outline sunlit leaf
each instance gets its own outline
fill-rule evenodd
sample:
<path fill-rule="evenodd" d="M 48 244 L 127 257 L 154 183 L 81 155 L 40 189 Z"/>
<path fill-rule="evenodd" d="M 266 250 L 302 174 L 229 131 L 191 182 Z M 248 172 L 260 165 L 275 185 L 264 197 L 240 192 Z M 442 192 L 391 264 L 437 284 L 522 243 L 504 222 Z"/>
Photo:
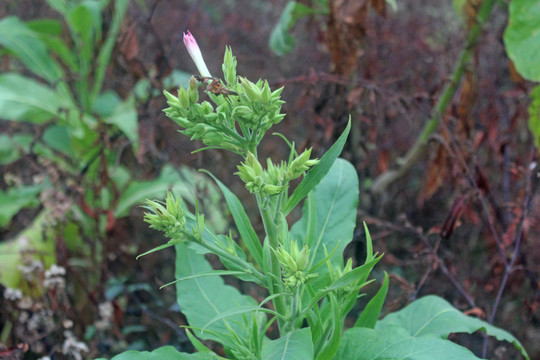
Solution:
<path fill-rule="evenodd" d="M 504 340 L 513 344 L 516 349 L 520 350 L 527 359 L 529 358 L 525 350 L 519 341 L 509 333 L 482 320 L 464 314 L 456 309 L 445 300 L 437 296 L 430 295 L 419 299 L 413 302 L 402 310 L 389 314 L 377 324 L 376 328 L 378 329 L 390 326 L 399 326 L 405 329 L 412 337 L 435 336 L 441 338 L 445 338 L 452 333 L 472 333 L 478 331 L 483 331 L 499 340 Z"/>
<path fill-rule="evenodd" d="M 508 25 L 504 33 L 504 41 L 507 53 L 510 58 L 514 63 L 517 70 L 521 75 L 528 80 L 540 82 L 540 63 L 538 60 L 540 56 L 540 2 L 537 0 L 512 0 L 509 4 L 509 14 Z"/>

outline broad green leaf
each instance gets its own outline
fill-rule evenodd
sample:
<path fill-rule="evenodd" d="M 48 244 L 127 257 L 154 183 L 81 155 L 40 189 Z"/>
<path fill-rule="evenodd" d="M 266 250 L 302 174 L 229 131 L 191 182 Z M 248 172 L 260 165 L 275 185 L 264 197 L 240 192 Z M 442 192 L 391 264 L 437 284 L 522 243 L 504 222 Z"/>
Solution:
<path fill-rule="evenodd" d="M 23 23 L 17 17 L 7 17 L 0 21 L 0 45 L 10 51 L 9 52 L 15 56 L 30 70 L 35 74 L 52 83 L 61 78 L 63 74 L 61 69 L 58 65 L 49 55 L 45 45 L 41 40 L 39 34 L 33 31 Z"/>
<path fill-rule="evenodd" d="M 234 308 L 250 306 L 256 307 L 257 303 L 250 297 L 242 294 L 232 286 L 225 285 L 221 277 L 200 277 L 177 283 L 177 300 L 182 312 L 187 318 L 190 326 L 198 337 L 205 339 L 211 339 L 219 341 L 228 347 L 234 347 L 235 343 L 234 337 L 241 339 L 248 339 L 251 326 L 251 316 L 244 314 L 228 317 L 209 326 L 203 334 L 198 329 L 202 329 L 213 319 Z M 205 273 L 213 269 L 202 254 L 198 254 L 182 243 L 176 246 L 176 279 L 200 273 Z"/>
<path fill-rule="evenodd" d="M 286 5 L 282 13 L 279 21 L 272 31 L 269 41 L 269 46 L 276 54 L 281 56 L 287 54 L 294 48 L 295 42 L 294 38 L 289 34 L 289 30 L 294 26 L 297 21 L 305 16 L 316 13 L 315 9 L 295 1 L 289 1 Z"/>
<path fill-rule="evenodd" d="M 316 208 L 314 217 L 310 220 L 315 222 L 313 242 L 309 244 L 311 253 L 311 265 L 316 264 L 325 257 L 325 247 L 327 252 L 337 249 L 330 258 L 331 263 L 335 266 L 343 267 L 343 249 L 351 242 L 356 222 L 356 215 L 358 202 L 359 186 L 356 170 L 350 163 L 342 159 L 337 159 L 327 174 L 313 190 L 313 202 Z M 304 244 L 306 234 L 309 227 L 307 209 L 310 204 L 305 204 L 303 211 L 304 215 L 291 229 L 291 236 L 298 241 L 300 245 Z M 329 278 L 328 270 L 325 265 L 316 270 L 320 276 L 314 280 L 315 283 L 322 284 L 326 283 Z M 318 286 L 314 286 L 315 291 Z"/>
<path fill-rule="evenodd" d="M 136 153 L 139 145 L 139 135 L 138 118 L 137 111 L 135 106 L 134 97 L 131 96 L 130 98 L 118 105 L 110 117 L 106 118 L 105 120 L 108 124 L 112 124 L 118 127 L 126 136 L 130 141 Z"/>
<path fill-rule="evenodd" d="M 529 117 L 528 125 L 531 132 L 533 136 L 536 148 L 540 150 L 540 84 L 531 91 L 530 96 L 532 100 L 530 105 L 528 109 Z"/>
<path fill-rule="evenodd" d="M 239 199 L 225 185 L 209 172 L 205 172 L 210 175 L 218 185 L 223 194 L 241 237 L 250 253 L 257 264 L 262 268 L 262 246 L 256 233 L 252 226 L 250 221 Z"/>
<path fill-rule="evenodd" d="M 275 340 L 271 340 L 264 343 L 262 349 L 262 360 L 313 360 L 313 346 L 311 338 L 311 333 L 309 328 L 303 328 L 290 332 Z"/>
<path fill-rule="evenodd" d="M 426 337 L 413 337 L 403 328 L 396 326 L 391 326 L 380 329 L 359 328 L 357 327 L 345 331 L 338 351 L 334 359 L 345 360 L 454 360 L 480 360 L 471 351 L 450 341 L 432 336 Z"/>
<path fill-rule="evenodd" d="M 171 166 L 165 166 L 157 179 L 134 181 L 130 183 L 122 194 L 118 202 L 115 212 L 115 217 L 123 217 L 128 215 L 130 209 L 134 206 L 144 203 L 146 199 L 159 198 L 164 198 L 166 191 L 170 190 L 176 195 L 180 195 L 185 200 L 194 203 L 194 198 L 189 188 L 185 186 L 179 173 Z"/>
<path fill-rule="evenodd" d="M 376 328 L 379 329 L 390 326 L 399 326 L 403 328 L 413 337 L 434 336 L 442 338 L 446 338 L 450 333 L 473 333 L 477 331 L 483 331 L 501 341 L 504 340 L 513 344 L 515 348 L 522 352 L 526 359 L 530 359 L 519 341 L 509 333 L 486 322 L 477 318 L 471 317 L 464 314 L 456 309 L 445 300 L 437 296 L 431 295 L 419 299 L 413 302 L 403 309 L 394 313 L 388 315 L 377 324 Z"/>
<path fill-rule="evenodd" d="M 190 80 L 193 74 L 187 72 L 176 69 L 173 69 L 169 75 L 163 79 L 163 85 L 165 89 L 176 89 L 181 88 L 188 89 Z"/>
<path fill-rule="evenodd" d="M 318 164 L 309 171 L 295 190 L 289 199 L 283 212 L 286 216 L 294 209 L 299 202 L 305 198 L 308 194 L 327 174 L 337 158 L 341 153 L 344 146 L 351 127 L 350 119 L 347 126 L 342 134 L 331 148 L 323 155 Z"/>
<path fill-rule="evenodd" d="M 45 184 L 41 184 L 37 185 L 33 185 L 16 187 L 9 188 L 6 192 L 0 190 L 0 228 L 6 227 L 9 223 L 14 215 L 15 215 L 23 208 L 36 206 L 40 203 L 39 199 L 39 195 L 45 187 Z"/>
<path fill-rule="evenodd" d="M 27 21 L 26 26 L 31 30 L 37 33 L 42 34 L 54 35 L 57 36 L 61 34 L 62 30 L 62 26 L 58 20 L 52 19 L 37 19 L 35 20 Z"/>
<path fill-rule="evenodd" d="M 373 329 L 374 328 L 379 317 L 387 294 L 389 285 L 389 280 L 388 275 L 385 271 L 385 275 L 383 283 L 381 287 L 375 296 L 371 299 L 362 312 L 356 322 L 354 326 L 357 327 L 369 328 Z"/>
<path fill-rule="evenodd" d="M 48 127 L 45 131 L 43 135 L 43 140 L 49 147 L 53 149 L 61 152 L 69 156 L 74 156 L 74 150 L 73 150 L 67 126 L 58 126 L 54 125 Z"/>
<path fill-rule="evenodd" d="M 0 134 L 0 165 L 5 165 L 16 161 L 29 152 L 30 145 L 33 139 L 33 135 L 21 133 L 23 134 L 14 134 L 13 136 L 9 136 L 4 134 Z"/>
<path fill-rule="evenodd" d="M 192 354 L 180 352 L 171 346 L 165 346 L 152 351 L 153 352 L 143 351 L 142 352 L 131 350 L 133 351 L 127 351 L 118 355 L 114 356 L 111 360 L 165 360 L 163 359 L 172 360 L 216 360 L 220 358 L 217 355 L 209 352 Z M 96 360 L 102 360 L 101 358 Z"/>
<path fill-rule="evenodd" d="M 509 57 L 513 62 L 518 72 L 525 78 L 532 81 L 540 82 L 540 52 L 540 2 L 537 0 L 512 0 L 509 5 L 509 16 L 508 25 L 504 33 L 504 41 L 507 53 Z"/>
<path fill-rule="evenodd" d="M 70 102 L 56 93 L 50 88 L 41 84 L 36 81 L 14 73 L 0 74 L 0 118 L 8 120 L 19 121 L 25 121 L 38 124 L 43 123 L 58 115 L 62 114 L 62 109 L 70 108 Z"/>

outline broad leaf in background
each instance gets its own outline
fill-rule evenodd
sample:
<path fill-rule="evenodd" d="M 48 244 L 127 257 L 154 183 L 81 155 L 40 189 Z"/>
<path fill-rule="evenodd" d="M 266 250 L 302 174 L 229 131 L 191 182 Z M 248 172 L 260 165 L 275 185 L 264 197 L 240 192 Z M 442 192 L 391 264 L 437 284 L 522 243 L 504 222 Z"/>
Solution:
<path fill-rule="evenodd" d="M 158 198 L 159 199 L 164 198 L 166 191 L 171 190 L 175 195 L 179 195 L 184 199 L 190 202 L 194 203 L 194 194 L 185 186 L 179 173 L 171 166 L 165 166 L 157 179 L 133 181 L 129 184 L 123 193 L 118 202 L 115 213 L 115 217 L 123 217 L 128 215 L 130 209 L 134 206 L 144 203 L 146 199 Z"/>
<path fill-rule="evenodd" d="M 49 55 L 45 45 L 41 40 L 39 34 L 33 31 L 16 17 L 8 17 L 0 21 L 0 45 L 8 50 L 14 55 L 36 75 L 52 83 L 59 79 L 63 74 L 61 69 L 58 65 Z"/>
<path fill-rule="evenodd" d="M 294 38 L 288 33 L 299 19 L 317 12 L 315 9 L 295 1 L 289 1 L 286 5 L 281 15 L 279 22 L 277 23 L 272 31 L 269 41 L 269 46 L 276 54 L 281 56 L 287 54 L 294 48 L 295 42 Z"/>
<path fill-rule="evenodd" d="M 328 173 L 313 190 L 313 201 L 315 205 L 315 212 L 313 220 L 315 224 L 311 238 L 307 240 L 306 236 L 308 232 L 309 206 L 306 202 L 303 211 L 303 217 L 291 227 L 291 236 L 299 242 L 299 247 L 307 243 L 311 250 L 311 265 L 316 264 L 325 257 L 325 246 L 328 253 L 337 248 L 331 258 L 331 263 L 335 266 L 343 267 L 343 250 L 352 241 L 356 220 L 359 190 L 358 176 L 352 164 L 343 159 L 337 159 Z M 323 284 L 329 279 L 328 270 L 325 265 L 317 269 L 319 276 L 312 282 Z"/>
<path fill-rule="evenodd" d="M 540 82 L 540 2 L 537 0 L 512 0 L 509 5 L 509 16 L 508 25 L 504 33 L 504 41 L 507 53 L 509 57 L 513 62 L 518 72 L 526 79 L 532 81 Z"/>
<path fill-rule="evenodd" d="M 528 125 L 531 132 L 533 136 L 536 148 L 540 150 L 540 84 L 531 91 L 530 96 L 532 100 L 530 105 L 528 109 L 529 117 Z"/>
<path fill-rule="evenodd" d="M 23 208 L 36 206 L 40 203 L 39 199 L 39 195 L 45 187 L 45 184 L 39 184 L 37 185 L 32 185 L 9 188 L 6 192 L 0 190 L 0 228 L 6 227 L 9 223 L 14 215 L 15 215 Z"/>
<path fill-rule="evenodd" d="M 165 346 L 152 351 L 153 352 L 143 351 L 142 352 L 131 350 L 133 351 L 127 351 L 123 353 L 113 357 L 111 360 L 183 360 L 216 360 L 220 358 L 214 353 L 196 353 L 194 354 L 182 353 L 177 350 L 171 346 Z M 105 360 L 104 358 L 96 359 L 97 360 Z"/>
<path fill-rule="evenodd" d="M 134 96 L 131 96 L 125 101 L 119 104 L 114 111 L 111 116 L 104 120 L 109 124 L 116 125 L 126 136 L 130 141 L 136 154 L 139 146 L 139 138 L 138 115 L 135 106 Z"/>
<path fill-rule="evenodd" d="M 241 293 L 233 287 L 225 284 L 222 278 L 218 276 L 207 276 L 177 282 L 177 299 L 180 309 L 187 319 L 195 334 L 200 338 L 216 340 L 228 347 L 234 348 L 236 343 L 233 336 L 243 340 L 249 339 L 252 320 L 252 314 L 244 314 L 228 317 L 207 327 L 204 333 L 200 331 L 212 320 L 234 308 L 255 307 L 259 306 L 254 299 Z M 197 274 L 206 273 L 212 270 L 211 266 L 203 256 L 193 251 L 185 244 L 178 244 L 176 248 L 176 272 L 175 276 L 177 279 Z"/>
<path fill-rule="evenodd" d="M 310 328 L 303 328 L 288 333 L 278 339 L 266 341 L 263 345 L 262 352 L 262 360 L 280 360 L 284 359 L 291 360 L 313 360 L 313 346 L 311 336 Z"/>
<path fill-rule="evenodd" d="M 352 328 L 344 332 L 338 352 L 334 358 L 341 360 L 452 360 L 480 360 L 471 351 L 450 341 L 432 336 L 426 337 L 413 337 L 403 328 L 396 326 L 389 326 L 381 329 L 357 328 Z"/>
<path fill-rule="evenodd" d="M 62 109 L 70 108 L 71 104 L 69 100 L 55 92 L 50 88 L 41 84 L 36 81 L 14 73 L 0 74 L 0 118 L 3 119 L 17 121 L 27 121 L 37 124 L 41 124 L 56 116 L 63 115 Z"/>
<path fill-rule="evenodd" d="M 419 299 L 413 302 L 402 310 L 387 315 L 384 319 L 377 323 L 376 328 L 381 329 L 390 326 L 399 326 L 403 328 L 413 337 L 436 336 L 445 339 L 452 333 L 467 333 L 471 334 L 477 331 L 483 331 L 499 340 L 505 340 L 514 345 L 523 355 L 527 360 L 529 358 L 525 350 L 519 341 L 508 332 L 492 325 L 483 320 L 465 315 L 456 309 L 445 300 L 437 296 L 430 295 Z"/>
<path fill-rule="evenodd" d="M 21 158 L 24 154 L 28 153 L 33 137 L 32 135 L 23 133 L 21 134 L 16 134 L 9 136 L 4 134 L 0 134 L 0 165 L 5 165 L 16 161 Z"/>

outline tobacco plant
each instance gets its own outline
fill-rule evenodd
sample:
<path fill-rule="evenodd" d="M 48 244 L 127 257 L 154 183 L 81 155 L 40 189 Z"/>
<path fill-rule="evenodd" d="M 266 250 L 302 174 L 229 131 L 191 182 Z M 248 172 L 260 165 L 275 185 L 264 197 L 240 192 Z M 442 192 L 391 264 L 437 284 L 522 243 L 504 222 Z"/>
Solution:
<path fill-rule="evenodd" d="M 271 127 L 283 120 L 281 89 L 271 89 L 267 81 L 253 82 L 236 74 L 236 60 L 230 48 L 226 49 L 222 67 L 223 82 L 209 73 L 194 38 L 188 31 L 183 39 L 202 76 L 193 77 L 188 88 L 179 88 L 177 96 L 165 91 L 168 104 L 165 114 L 179 125 L 181 133 L 205 144 L 204 149 L 219 149 L 233 152 L 242 158 L 235 172 L 256 201 L 259 213 L 250 218 L 239 199 L 230 189 L 209 173 L 221 190 L 235 222 L 237 235 L 215 233 L 205 221 L 204 215 L 198 205 L 192 213 L 177 195 L 169 193 L 164 201 L 147 200 L 145 220 L 168 239 L 166 243 L 140 256 L 174 246 L 176 251 L 176 280 L 167 285 L 176 284 L 178 303 L 188 322 L 186 332 L 198 354 L 181 353 L 172 347 L 163 347 L 151 352 L 127 351 L 113 359 L 307 359 L 478 359 L 471 351 L 447 339 L 450 333 L 484 331 L 500 340 L 509 341 L 528 358 L 521 344 L 512 335 L 485 322 L 461 313 L 444 300 L 435 296 L 421 298 L 402 310 L 378 320 L 388 290 L 389 280 L 386 274 L 378 292 L 369 300 L 351 328 L 346 329 L 345 320 L 368 284 L 370 273 L 382 256 L 374 252 L 368 229 L 364 223 L 366 255 L 362 263 L 355 266 L 351 259 L 343 260 L 343 251 L 352 240 L 356 224 L 359 184 L 355 169 L 348 161 L 339 158 L 350 129 L 350 123 L 334 145 L 319 159 L 312 158 L 310 148 L 299 152 L 283 135 L 275 134 L 289 150 L 289 158 L 278 163 L 270 159 L 263 161 L 258 151 L 259 142 Z M 233 276 L 260 288 L 261 298 L 255 299 L 224 283 L 223 276 Z M 289 227 L 291 212 L 303 201 L 302 217 Z M 219 355 L 200 340 L 211 340 L 223 345 Z M 215 254 L 220 261 L 220 269 L 213 269 L 205 254 Z M 258 215 L 264 225 L 264 233 L 257 234 L 252 224 Z M 208 100 L 203 100 L 199 88 L 201 84 Z M 292 181 L 302 179 L 294 188 Z"/>

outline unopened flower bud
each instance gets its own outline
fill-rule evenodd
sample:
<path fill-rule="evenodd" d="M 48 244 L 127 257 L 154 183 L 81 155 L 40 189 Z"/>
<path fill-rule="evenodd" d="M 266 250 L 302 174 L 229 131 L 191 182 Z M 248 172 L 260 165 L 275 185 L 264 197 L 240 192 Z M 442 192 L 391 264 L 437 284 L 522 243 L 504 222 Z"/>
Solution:
<path fill-rule="evenodd" d="M 186 47 L 200 74 L 201 76 L 206 77 L 212 77 L 205 63 L 201 52 L 196 40 L 188 30 L 187 33 L 184 33 L 183 40 Z"/>

